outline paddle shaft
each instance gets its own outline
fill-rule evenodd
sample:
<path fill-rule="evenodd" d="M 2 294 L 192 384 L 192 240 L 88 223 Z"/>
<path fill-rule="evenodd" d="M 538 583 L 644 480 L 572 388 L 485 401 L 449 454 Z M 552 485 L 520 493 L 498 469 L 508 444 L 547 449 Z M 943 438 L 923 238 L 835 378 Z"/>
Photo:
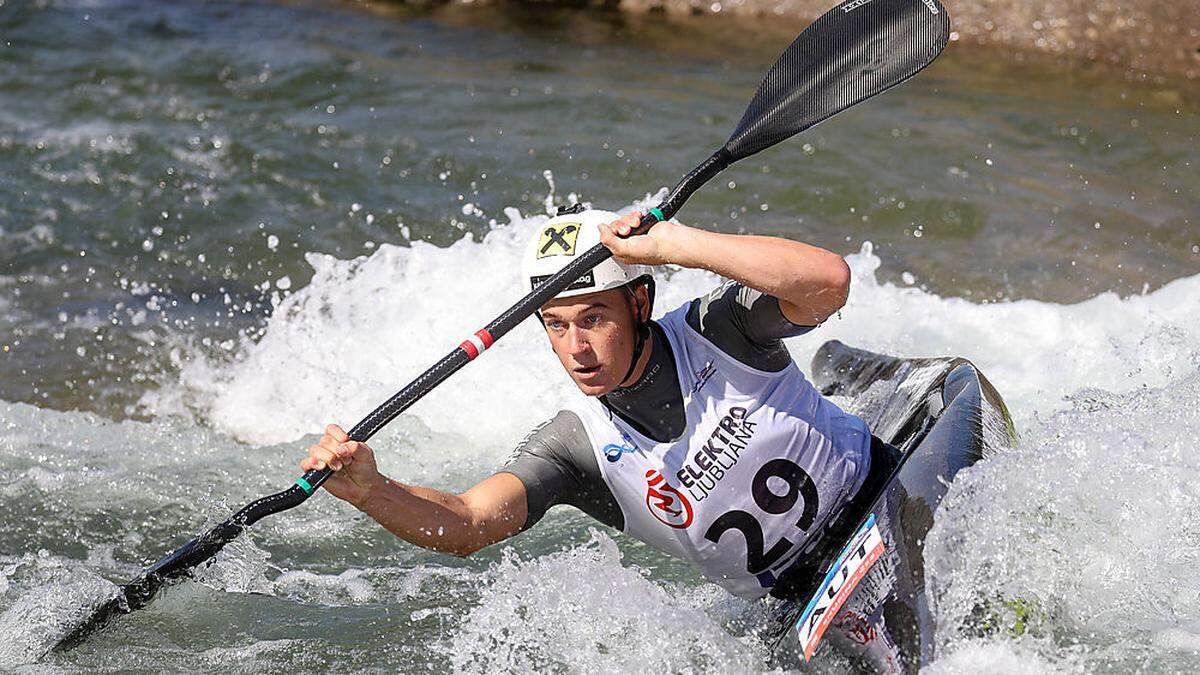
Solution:
<path fill-rule="evenodd" d="M 152 565 L 141 575 L 121 588 L 121 594 L 100 606 L 89 618 L 57 643 L 53 649 L 60 651 L 74 647 L 114 617 L 144 607 L 167 582 L 187 575 L 195 568 L 213 557 L 247 527 L 267 516 L 293 508 L 303 503 L 335 472 L 328 467 L 307 472 L 286 490 L 255 500 L 218 525 L 192 539 Z M 597 244 L 548 279 L 429 368 L 353 427 L 348 434 L 351 439 L 364 443 L 397 416 L 471 361 L 577 279 L 611 256 L 612 251 Z M 655 224 L 672 217 L 692 193 L 731 163 L 723 147 L 685 176 L 660 205 L 643 214 L 638 226 L 630 236 L 646 232 Z"/>

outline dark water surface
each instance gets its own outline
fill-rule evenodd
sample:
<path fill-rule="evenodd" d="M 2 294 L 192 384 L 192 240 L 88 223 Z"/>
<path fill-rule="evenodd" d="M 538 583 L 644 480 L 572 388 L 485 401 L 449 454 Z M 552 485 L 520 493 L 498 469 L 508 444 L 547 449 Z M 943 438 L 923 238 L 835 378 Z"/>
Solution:
<path fill-rule="evenodd" d="M 791 19 L 753 23 L 518 6 L 419 8 L 341 3 L 6 0 L 0 9 L 0 527 L 0 607 L 28 601 L 24 592 L 96 574 L 120 580 L 220 513 L 291 481 L 302 435 L 368 409 L 517 296 L 515 261 L 528 220 L 576 197 L 616 211 L 669 185 L 725 140 L 766 68 L 803 26 Z M 1011 670 L 1148 667 L 1185 671 L 1200 643 L 1200 592 L 1178 561 L 1193 560 L 1200 538 L 1170 528 L 1193 508 L 1194 439 L 1200 323 L 1200 97 L 1194 85 L 1130 83 L 1103 69 L 1024 61 L 956 45 L 915 80 L 731 169 L 692 199 L 678 217 L 692 226 L 798 237 L 852 256 L 857 283 L 844 318 L 792 347 L 801 361 L 825 336 L 908 354 L 963 354 L 984 365 L 1029 431 L 1022 449 L 983 472 L 984 514 L 961 507 L 971 522 L 1010 523 L 1012 529 L 978 529 L 978 565 L 941 571 L 948 599 L 964 587 L 1040 601 L 1048 617 L 1041 633 L 979 644 L 946 636 L 949 671 L 983 660 Z M 113 635 L 55 664 L 72 669 L 107 662 L 132 670 L 317 668 L 606 671 L 669 658 L 674 669 L 745 671 L 769 667 L 760 646 L 730 617 L 746 610 L 647 548 L 586 533 L 583 517 L 556 512 L 530 534 L 466 563 L 411 549 L 327 498 L 256 532 L 200 584 L 182 585 Z M 410 481 L 460 489 L 492 470 L 530 424 L 551 414 L 566 387 L 529 371 L 553 366 L 536 334 L 519 333 L 386 432 L 390 468 Z M 1182 482 L 1161 484 L 1083 471 L 1123 452 Z M 683 271 L 663 291 L 675 303 L 710 289 L 714 280 Z M 1141 605 L 1131 592 L 1143 571 L 1182 591 Z M 1071 519 L 1079 511 L 1110 527 L 1099 535 Z M 1076 549 L 1038 548 L 1035 542 L 1067 538 Z M 21 660 L 0 650 L 0 671 Z M 1155 524 L 1120 537 L 1130 522 Z"/>
<path fill-rule="evenodd" d="M 303 255 L 314 250 L 345 257 L 369 253 L 371 245 L 425 240 L 444 246 L 466 232 L 480 237 L 506 206 L 539 213 L 548 188 L 542 172 L 553 171 L 560 201 L 568 192 L 613 209 L 669 184 L 725 139 L 762 73 L 800 26 L 729 23 L 516 7 L 422 11 L 335 5 L 238 2 L 8 2 L 0 11 L 0 191 L 0 278 L 7 351 L 0 363 L 0 398 L 129 415 L 140 392 L 170 363 L 166 333 L 219 341 L 262 327 L 275 281 L 287 276 L 293 290 L 309 281 Z M 1128 84 L 1108 74 L 1005 65 L 998 54 L 966 55 L 953 43 L 946 56 L 915 81 L 732 169 L 687 204 L 685 222 L 723 230 L 779 233 L 851 253 L 869 239 L 886 262 L 884 280 L 906 271 L 941 295 L 1077 301 L 1106 290 L 1135 293 L 1200 269 L 1200 149 L 1195 88 Z"/>

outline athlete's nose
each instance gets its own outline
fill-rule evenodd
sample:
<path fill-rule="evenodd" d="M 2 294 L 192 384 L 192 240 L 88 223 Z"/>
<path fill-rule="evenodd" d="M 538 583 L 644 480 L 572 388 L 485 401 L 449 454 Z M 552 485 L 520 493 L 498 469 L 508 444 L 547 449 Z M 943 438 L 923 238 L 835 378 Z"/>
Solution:
<path fill-rule="evenodd" d="M 584 332 L 578 326 L 572 325 L 568 328 L 567 335 L 567 344 L 569 353 L 572 355 L 582 354 L 590 351 L 590 344 Z"/>

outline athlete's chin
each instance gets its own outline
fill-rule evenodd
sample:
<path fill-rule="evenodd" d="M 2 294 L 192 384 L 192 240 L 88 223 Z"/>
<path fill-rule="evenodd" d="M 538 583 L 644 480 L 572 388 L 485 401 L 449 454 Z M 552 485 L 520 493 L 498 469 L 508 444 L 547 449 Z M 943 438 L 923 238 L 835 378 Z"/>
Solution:
<path fill-rule="evenodd" d="M 606 395 L 616 388 L 616 384 L 605 381 L 598 381 L 590 378 L 583 379 L 573 374 L 572 379 L 582 393 L 587 396 L 592 397 L 596 397 Z"/>

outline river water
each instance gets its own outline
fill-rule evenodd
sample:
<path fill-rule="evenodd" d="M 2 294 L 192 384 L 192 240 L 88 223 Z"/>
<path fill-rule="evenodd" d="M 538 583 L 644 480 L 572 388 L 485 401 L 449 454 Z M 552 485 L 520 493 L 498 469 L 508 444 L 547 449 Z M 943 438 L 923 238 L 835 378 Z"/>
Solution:
<path fill-rule="evenodd" d="M 566 672 L 835 670 L 838 664 L 770 660 L 753 626 L 756 607 L 731 599 L 678 564 L 562 508 L 526 534 L 462 561 L 414 549 L 325 495 L 258 526 L 201 574 L 73 652 L 38 659 L 51 635 L 149 562 L 251 499 L 289 485 L 304 447 L 328 420 L 351 424 L 522 294 L 514 270 L 523 240 L 552 205 L 580 199 L 617 211 L 644 203 L 723 142 L 767 66 L 802 26 L 787 19 L 763 24 L 528 7 L 413 9 L 331 3 L 8 0 L 0 15 L 0 670 L 251 671 L 294 669 Z M 846 254 L 855 272 L 849 305 L 821 329 L 788 345 L 803 366 L 825 338 L 899 355 L 960 355 L 974 360 L 1009 401 L 1022 441 L 960 477 L 928 541 L 940 673 L 984 666 L 995 672 L 1193 671 L 1200 658 L 1200 530 L 1190 522 L 1200 503 L 1200 222 L 1200 97 L 1189 84 L 1138 84 L 1107 70 L 1014 59 L 957 45 L 917 79 L 729 170 L 692 199 L 678 217 L 699 227 L 797 237 Z M 495 469 L 526 430 L 555 411 L 572 389 L 534 326 L 524 325 L 374 439 L 385 472 L 407 482 L 461 490 Z M 705 272 L 666 269 L 660 276 L 660 311 L 707 291 L 719 281 Z M 988 601 L 1014 626 L 982 631 L 970 608 Z"/>

